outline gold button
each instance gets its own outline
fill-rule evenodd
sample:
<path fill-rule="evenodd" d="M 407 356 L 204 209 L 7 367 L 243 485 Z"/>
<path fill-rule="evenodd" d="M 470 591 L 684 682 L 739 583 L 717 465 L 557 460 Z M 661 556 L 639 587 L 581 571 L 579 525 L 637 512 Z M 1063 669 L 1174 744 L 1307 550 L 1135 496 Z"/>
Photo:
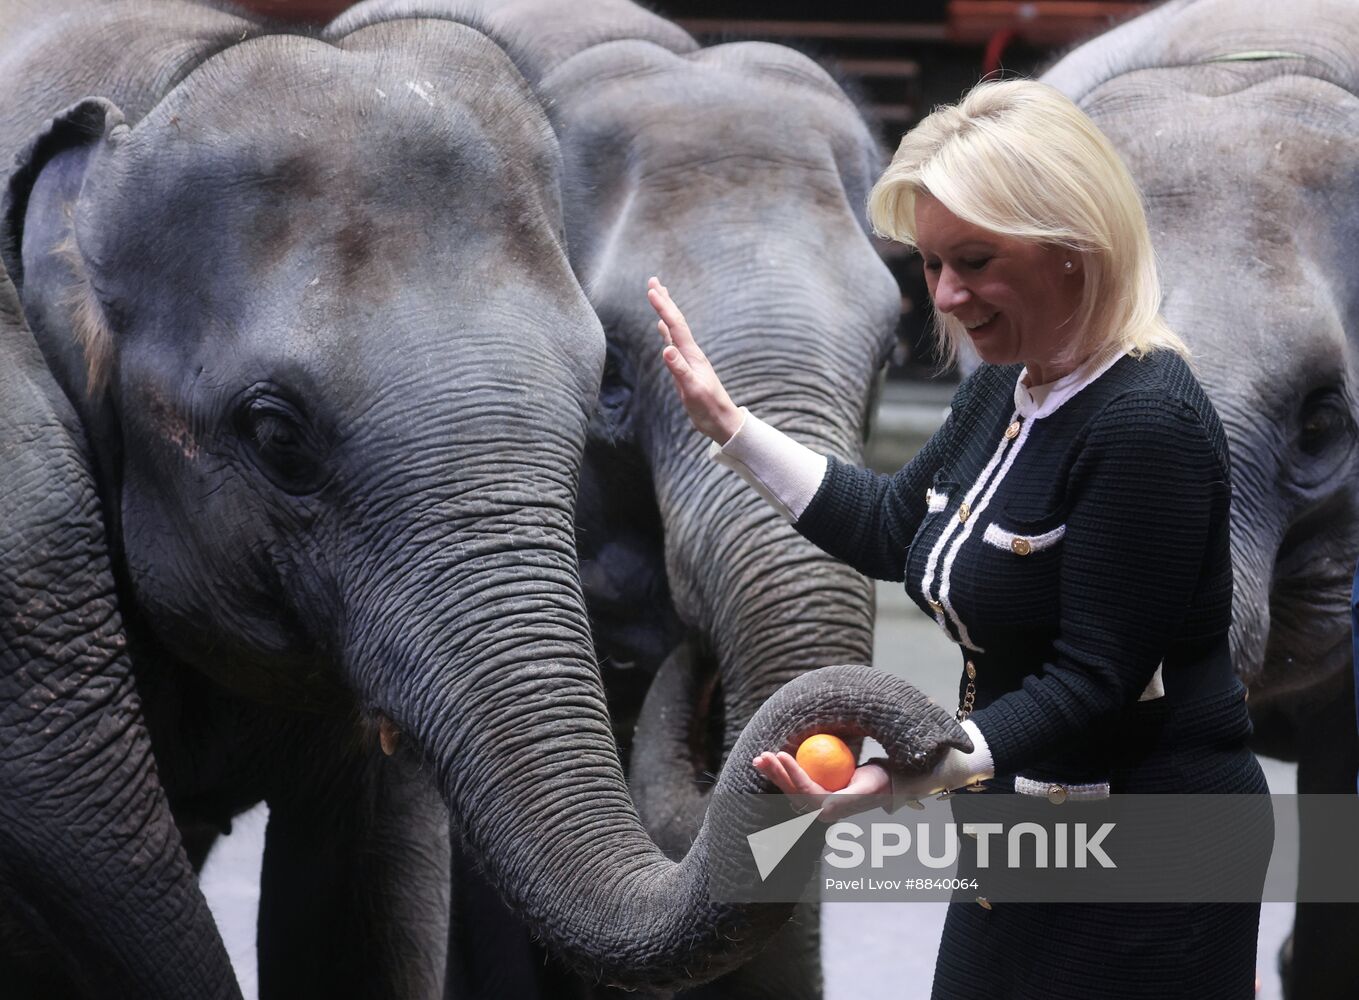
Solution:
<path fill-rule="evenodd" d="M 982 896 L 978 896 L 976 901 L 983 909 L 990 910 L 992 909 L 992 905 L 986 897 Z"/>
<path fill-rule="evenodd" d="M 959 510 L 959 521 L 965 523 L 971 513 L 969 505 L 967 503 L 963 503 Z"/>
<path fill-rule="evenodd" d="M 1047 798 L 1049 802 L 1055 805 L 1059 805 L 1066 801 L 1068 794 L 1067 790 L 1062 784 L 1052 784 L 1047 793 Z"/>
<path fill-rule="evenodd" d="M 942 603 L 932 598 L 927 600 L 927 602 L 931 608 L 937 612 L 941 612 L 943 609 Z"/>
<path fill-rule="evenodd" d="M 1020 429 L 1020 423 L 1016 421 L 1010 424 L 1005 430 L 1004 435 L 1006 439 L 1012 440 L 1018 436 Z"/>
<path fill-rule="evenodd" d="M 1028 539 L 1020 537 L 1016 537 L 1012 539 L 1011 546 L 1013 553 L 1020 556 L 1024 556 L 1030 554 L 1032 550 L 1032 545 Z"/>
<path fill-rule="evenodd" d="M 977 673 L 975 665 L 972 660 L 968 660 L 965 666 L 966 674 L 970 680 L 975 680 Z"/>

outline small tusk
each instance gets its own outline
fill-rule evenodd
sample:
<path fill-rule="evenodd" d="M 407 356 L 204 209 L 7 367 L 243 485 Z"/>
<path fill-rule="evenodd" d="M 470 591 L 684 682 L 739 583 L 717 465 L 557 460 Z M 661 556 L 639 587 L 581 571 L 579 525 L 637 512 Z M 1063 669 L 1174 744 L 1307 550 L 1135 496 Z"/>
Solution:
<path fill-rule="evenodd" d="M 378 713 L 379 725 L 379 743 L 383 753 L 388 756 L 392 756 L 396 751 L 400 737 L 400 731 L 392 721 L 386 715 Z"/>

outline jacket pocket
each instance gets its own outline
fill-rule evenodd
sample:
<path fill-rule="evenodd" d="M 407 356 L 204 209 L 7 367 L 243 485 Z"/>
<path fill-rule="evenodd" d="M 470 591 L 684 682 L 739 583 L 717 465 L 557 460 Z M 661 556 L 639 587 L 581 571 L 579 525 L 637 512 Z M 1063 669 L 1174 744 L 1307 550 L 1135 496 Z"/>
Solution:
<path fill-rule="evenodd" d="M 1049 517 L 1031 521 L 1015 521 L 1007 519 L 992 521 L 985 530 L 982 541 L 987 545 L 1010 552 L 1016 556 L 1022 557 L 1052 549 L 1060 543 L 1066 532 L 1064 511 Z"/>
<path fill-rule="evenodd" d="M 935 476 L 932 485 L 926 488 L 924 497 L 926 504 L 926 510 L 908 546 L 908 568 L 910 556 L 923 539 L 930 535 L 932 527 L 941 520 L 941 516 L 947 509 L 953 497 L 954 491 L 958 489 L 958 483 L 942 478 L 941 469 Z"/>

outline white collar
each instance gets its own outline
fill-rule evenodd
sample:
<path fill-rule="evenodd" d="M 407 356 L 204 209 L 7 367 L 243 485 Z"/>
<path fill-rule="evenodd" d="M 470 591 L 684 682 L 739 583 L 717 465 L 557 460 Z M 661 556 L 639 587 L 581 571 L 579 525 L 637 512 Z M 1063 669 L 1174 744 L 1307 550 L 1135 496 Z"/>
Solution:
<path fill-rule="evenodd" d="M 1120 350 L 1109 353 L 1098 352 L 1071 372 L 1057 379 L 1038 386 L 1027 386 L 1023 383 L 1028 369 L 1022 369 L 1017 380 L 1014 395 L 1015 408 L 1020 415 L 1028 419 L 1039 419 L 1048 416 L 1114 365 L 1126 352 Z"/>

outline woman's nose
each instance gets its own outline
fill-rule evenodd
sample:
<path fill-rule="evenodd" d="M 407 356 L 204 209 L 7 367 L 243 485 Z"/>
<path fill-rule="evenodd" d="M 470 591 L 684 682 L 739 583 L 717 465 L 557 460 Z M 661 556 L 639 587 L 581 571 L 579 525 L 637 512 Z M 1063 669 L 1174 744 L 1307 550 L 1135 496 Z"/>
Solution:
<path fill-rule="evenodd" d="M 944 313 L 951 313 L 970 298 L 970 292 L 960 280 L 958 274 L 951 268 L 946 266 L 941 268 L 940 274 L 934 290 L 934 305 L 937 310 Z"/>

